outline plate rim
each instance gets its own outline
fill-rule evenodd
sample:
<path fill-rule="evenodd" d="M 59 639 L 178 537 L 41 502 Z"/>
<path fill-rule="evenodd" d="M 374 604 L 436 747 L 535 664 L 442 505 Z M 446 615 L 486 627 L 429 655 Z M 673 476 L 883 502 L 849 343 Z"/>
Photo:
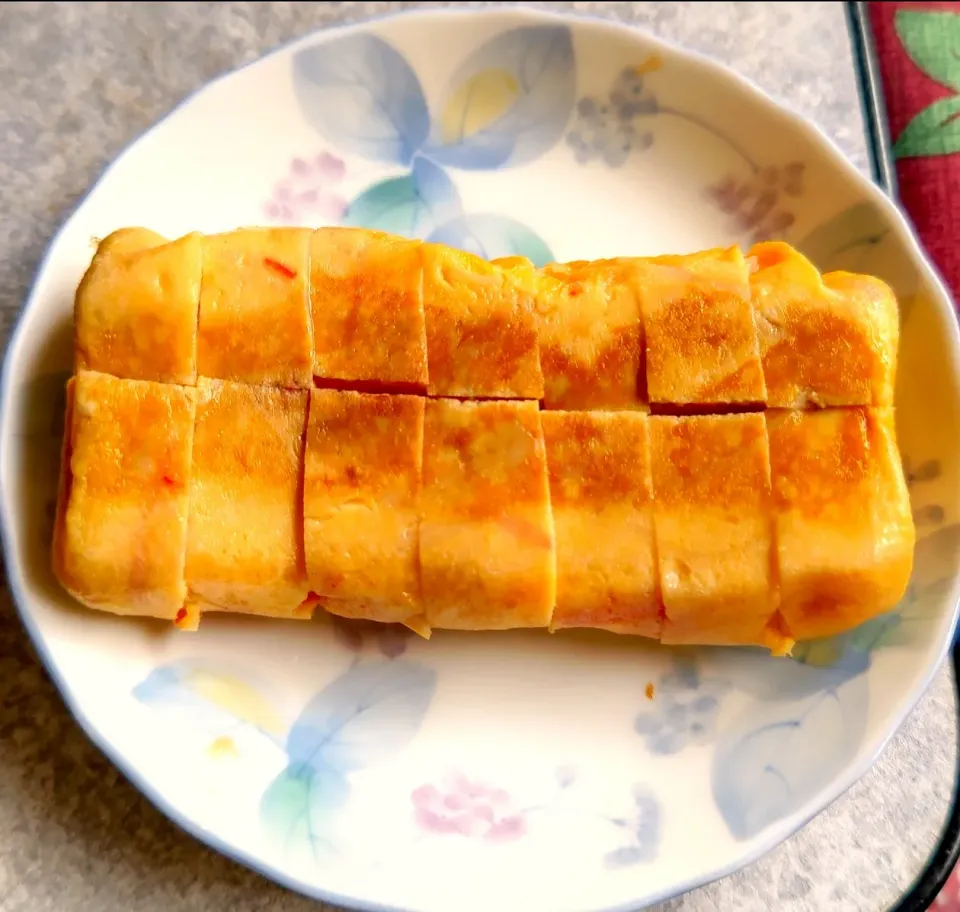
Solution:
<path fill-rule="evenodd" d="M 363 32 L 375 24 L 403 18 L 431 20 L 504 17 L 518 21 L 567 23 L 625 37 L 633 37 L 675 56 L 724 82 L 728 91 L 740 93 L 765 110 L 766 115 L 790 121 L 814 146 L 886 216 L 895 235 L 931 291 L 931 303 L 947 326 L 954 397 L 960 403 L 960 331 L 955 303 L 935 263 L 923 250 L 918 235 L 900 206 L 848 159 L 838 144 L 816 123 L 727 64 L 652 33 L 646 27 L 588 13 L 542 8 L 538 5 L 497 3 L 482 7 L 416 7 L 318 27 L 286 41 L 246 63 L 223 72 L 194 89 L 123 146 L 103 168 L 59 222 L 44 249 L 8 337 L 0 380 L 0 539 L 3 543 L 3 562 L 11 600 L 42 665 L 66 707 L 86 737 L 161 814 L 187 835 L 233 862 L 299 895 L 360 912 L 417 912 L 412 908 L 352 897 L 303 881 L 253 853 L 235 846 L 191 820 L 160 792 L 88 717 L 56 663 L 39 624 L 28 605 L 29 596 L 21 567 L 13 561 L 10 540 L 15 537 L 18 511 L 4 486 L 7 469 L 13 396 L 12 365 L 25 338 L 27 317 L 37 305 L 39 287 L 63 235 L 115 168 L 172 117 L 215 86 L 252 67 L 336 33 Z M 724 878 L 755 863 L 836 802 L 871 769 L 930 686 L 954 638 L 960 605 L 960 572 L 953 578 L 948 598 L 953 607 L 934 658 L 913 691 L 880 727 L 882 734 L 875 747 L 794 812 L 767 828 L 755 848 L 740 855 L 737 860 L 642 898 L 610 906 L 597 907 L 590 912 L 634 912 L 637 901 L 654 905 Z"/>

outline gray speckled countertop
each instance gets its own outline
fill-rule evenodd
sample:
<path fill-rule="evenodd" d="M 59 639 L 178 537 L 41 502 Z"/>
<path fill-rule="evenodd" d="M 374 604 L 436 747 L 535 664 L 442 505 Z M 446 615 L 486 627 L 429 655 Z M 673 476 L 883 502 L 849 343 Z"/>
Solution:
<path fill-rule="evenodd" d="M 110 3 L 0 3 L 0 336 L 5 342 L 44 248 L 68 210 L 120 149 L 198 85 L 316 27 L 420 5 L 415 3 Z M 155 912 L 258 910 L 293 912 L 319 906 L 273 885 L 189 839 L 141 797 L 89 743 L 68 714 L 25 637 L 5 587 L 0 590 L 0 911 L 5 912 Z M 950 679 L 945 668 L 869 774 L 794 838 L 739 874 L 661 906 L 662 912 L 860 910 L 885 910 L 909 886 L 929 855 L 946 814 L 956 738 Z M 545 5 L 626 20 L 727 63 L 820 124 L 858 166 L 866 168 L 867 157 L 842 4 L 836 3 L 551 3 Z"/>

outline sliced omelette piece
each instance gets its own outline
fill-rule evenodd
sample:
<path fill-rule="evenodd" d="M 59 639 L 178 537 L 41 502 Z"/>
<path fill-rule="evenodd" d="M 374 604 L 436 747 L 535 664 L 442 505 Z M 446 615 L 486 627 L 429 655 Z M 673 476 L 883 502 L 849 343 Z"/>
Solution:
<path fill-rule="evenodd" d="M 639 301 L 631 260 L 580 262 L 547 265 L 541 272 L 535 303 L 544 386 L 544 407 L 548 409 L 574 410 L 636 408 L 643 402 L 643 337 Z"/>
<path fill-rule="evenodd" d="M 312 384 L 313 353 L 312 326 L 309 296 L 309 250 L 311 230 L 296 228 L 247 228 L 203 238 L 203 276 L 201 288 L 197 350 L 197 369 L 200 377 L 293 388 L 309 388 Z"/>
<path fill-rule="evenodd" d="M 706 645 L 773 644 L 767 628 L 778 609 L 773 571 L 773 522 L 766 429 L 762 413 L 688 417 L 653 416 L 649 418 L 656 540 L 665 617 L 661 639 L 668 644 L 690 643 Z"/>
<path fill-rule="evenodd" d="M 425 314 L 430 395 L 451 397 L 541 399 L 544 393 L 533 305 L 533 294 L 536 272 L 527 260 L 525 269 L 518 258 L 512 258 L 509 268 L 495 265 L 469 254 L 430 242 L 420 247 L 423 260 L 423 299 Z"/>
<path fill-rule="evenodd" d="M 202 240 L 196 232 L 172 241 L 144 228 L 129 228 L 116 231 L 101 242 L 76 292 L 74 314 L 75 368 L 108 373 L 118 377 L 188 385 L 196 384 L 197 325 L 202 269 Z"/>
<path fill-rule="evenodd" d="M 678 256 L 662 256 L 643 261 L 643 276 L 640 286 L 646 349 L 646 386 L 651 404 L 690 405 L 762 404 L 766 397 L 749 284 L 747 263 L 738 247 Z"/>
<path fill-rule="evenodd" d="M 640 412 L 581 412 L 547 411 L 542 413 L 557 550 L 557 596 L 552 629 L 575 627 L 603 629 L 658 638 L 661 630 L 660 601 L 653 521 L 653 502 L 650 472 L 648 416 Z"/>
<path fill-rule="evenodd" d="M 790 246 L 781 242 L 767 242 L 755 245 L 748 253 L 756 268 L 750 278 L 769 407 L 794 408 L 864 405 L 888 406 L 892 404 L 899 335 L 899 319 L 896 299 L 888 285 L 873 277 L 835 271 L 822 277 L 812 263 Z"/>
<path fill-rule="evenodd" d="M 434 628 L 486 630 L 549 626 L 556 596 L 556 557 L 540 411 L 536 402 L 463 402 L 443 399 L 426 401 L 421 502 L 420 551 L 422 592 L 428 623 Z"/>
<path fill-rule="evenodd" d="M 782 615 L 794 639 L 810 639 L 837 634 L 894 607 L 906 589 L 912 567 L 915 532 L 895 436 L 892 409 L 853 408 L 771 413 L 767 416 L 776 516 Z"/>
<path fill-rule="evenodd" d="M 302 540 L 301 470 L 308 392 L 199 379 L 185 576 L 191 597 L 205 610 L 218 610 L 283 617 L 309 617 L 312 609 L 305 602 L 307 595 Z"/>
<path fill-rule="evenodd" d="M 148 381 L 120 379 L 98 372 L 80 371 L 69 383 L 61 483 L 53 549 L 55 573 L 65 588 L 86 606 L 118 614 L 175 619 L 182 610 L 187 593 L 183 575 L 187 530 L 188 499 L 195 410 L 195 390 Z"/>
<path fill-rule="evenodd" d="M 311 391 L 305 453 L 304 496 L 304 542 L 309 588 L 332 613 L 386 622 L 405 622 L 421 614 L 418 550 L 418 517 L 425 399 L 416 396 L 375 394 L 316 389 Z"/>
<path fill-rule="evenodd" d="M 321 228 L 313 233 L 311 244 L 311 302 L 315 353 L 312 373 L 320 380 L 365 381 L 381 385 L 427 389 L 427 354 L 423 299 L 423 269 L 418 242 L 375 231 L 356 228 Z"/>

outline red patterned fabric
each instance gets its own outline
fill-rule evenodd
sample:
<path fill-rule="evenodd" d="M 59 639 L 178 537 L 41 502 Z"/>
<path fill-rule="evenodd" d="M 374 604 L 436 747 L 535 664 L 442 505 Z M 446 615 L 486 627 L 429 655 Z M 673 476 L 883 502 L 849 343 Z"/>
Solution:
<path fill-rule="evenodd" d="M 875 40 L 897 170 L 900 200 L 916 227 L 922 242 L 951 288 L 955 300 L 960 301 L 960 2 L 870 2 L 867 9 Z"/>
<path fill-rule="evenodd" d="M 921 240 L 950 287 L 956 302 L 960 303 L 960 2 L 869 2 L 867 8 L 877 53 L 902 203 L 916 227 Z M 937 912 L 960 912 L 960 868 L 954 870 L 932 907 Z"/>
<path fill-rule="evenodd" d="M 951 874 L 946 884 L 934 902 L 930 912 L 957 912 L 960 908 L 960 879 L 956 868 Z"/>

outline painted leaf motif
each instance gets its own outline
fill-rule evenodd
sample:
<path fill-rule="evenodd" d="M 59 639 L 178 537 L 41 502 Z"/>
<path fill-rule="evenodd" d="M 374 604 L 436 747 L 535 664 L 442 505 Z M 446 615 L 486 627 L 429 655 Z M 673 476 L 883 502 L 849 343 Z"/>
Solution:
<path fill-rule="evenodd" d="M 370 34 L 357 34 L 326 41 L 298 52 L 293 58 L 293 82 L 296 97 L 307 120 L 331 143 L 341 150 L 370 160 L 407 165 L 423 144 L 429 132 L 429 116 L 423 92 L 417 76 L 402 55 L 381 38 Z"/>
<path fill-rule="evenodd" d="M 911 580 L 911 587 L 924 588 L 954 577 L 960 564 L 960 524 L 950 523 L 919 539 L 915 547 L 913 572 Z"/>
<path fill-rule="evenodd" d="M 390 757 L 405 746 L 418 731 L 434 693 L 436 677 L 434 670 L 406 660 L 380 660 L 356 664 L 326 687 L 309 703 L 295 723 L 287 737 L 287 751 L 291 766 L 321 769 L 332 769 L 342 773 L 363 768 Z"/>
<path fill-rule="evenodd" d="M 904 635 L 916 637 L 916 629 L 939 623 L 942 616 L 942 603 L 950 599 L 954 580 L 960 561 L 960 523 L 949 523 L 918 538 L 914 552 L 914 566 L 907 592 L 900 606 Z"/>
<path fill-rule="evenodd" d="M 533 26 L 515 29 L 499 35 L 484 44 L 467 59 L 452 79 L 453 89 L 441 103 L 439 115 L 432 126 L 428 154 L 440 163 L 459 168 L 488 170 L 530 162 L 551 148 L 562 136 L 574 106 L 576 86 L 574 51 L 569 28 L 562 26 Z"/>
<path fill-rule="evenodd" d="M 260 691 L 239 672 L 222 668 L 214 668 L 200 660 L 182 660 L 158 667 L 132 690 L 134 697 L 141 702 L 159 709 L 175 709 L 180 716 L 190 715 L 195 726 L 213 731 L 228 729 L 239 724 L 248 724 L 275 740 L 281 737 L 285 727 L 284 722 Z"/>
<path fill-rule="evenodd" d="M 851 649 L 866 653 L 871 653 L 889 642 L 892 635 L 900 626 L 901 620 L 898 611 L 891 611 L 868 620 L 849 632 Z"/>
<path fill-rule="evenodd" d="M 459 215 L 462 210 L 459 195 L 454 185 L 443 169 L 421 157 L 415 159 L 411 173 L 405 176 L 387 179 L 371 186 L 350 203 L 341 224 L 379 230 L 413 238 L 424 238 L 438 226 Z"/>
<path fill-rule="evenodd" d="M 954 12 L 930 10 L 912 10 L 900 8 L 895 14 L 894 23 L 897 34 L 912 60 L 930 77 L 945 86 L 960 90 L 960 57 L 957 52 L 960 47 L 960 15 Z"/>
<path fill-rule="evenodd" d="M 318 861 L 336 850 L 335 830 L 338 812 L 346 803 L 349 793 L 349 785 L 345 778 L 337 771 L 322 767 L 317 768 L 289 766 L 275 778 L 261 797 L 260 818 L 265 835 L 283 850 L 284 855 Z"/>
<path fill-rule="evenodd" d="M 618 869 L 632 866 L 644 861 L 648 860 L 643 848 L 635 844 L 630 844 L 615 849 L 608 852 L 604 857 L 604 866 L 611 869 Z"/>
<path fill-rule="evenodd" d="M 868 698 L 866 675 L 858 675 L 837 686 L 828 686 L 800 699 L 787 703 L 781 700 L 760 706 L 752 705 L 720 736 L 714 756 L 712 772 L 712 789 L 715 802 L 732 835 L 739 840 L 749 839 L 798 810 L 831 782 L 856 755 L 865 732 Z M 806 668 L 810 674 L 817 675 L 819 669 Z"/>
<path fill-rule="evenodd" d="M 900 624 L 900 614 L 894 611 L 869 619 L 851 631 L 831 637 L 799 642 L 794 647 L 792 658 L 800 663 L 823 668 L 829 668 L 852 675 L 866 671 L 869 667 L 871 652 L 889 642 Z"/>
<path fill-rule="evenodd" d="M 553 261 L 554 257 L 546 242 L 526 226 L 512 219 L 499 215 L 482 213 L 465 215 L 447 222 L 439 227 L 429 236 L 428 240 L 466 251 L 487 259 L 512 256 L 525 256 L 539 267 Z"/>
<path fill-rule="evenodd" d="M 858 254 L 862 255 L 862 248 L 878 245 L 889 234 L 889 229 L 879 209 L 871 202 L 863 202 L 846 209 L 824 222 L 808 234 L 798 245 L 798 249 L 814 263 L 823 272 L 846 267 L 838 266 Z"/>
<path fill-rule="evenodd" d="M 893 147 L 896 158 L 902 158 L 951 154 L 960 151 L 960 95 L 955 95 L 934 102 L 914 116 L 901 133 Z"/>

